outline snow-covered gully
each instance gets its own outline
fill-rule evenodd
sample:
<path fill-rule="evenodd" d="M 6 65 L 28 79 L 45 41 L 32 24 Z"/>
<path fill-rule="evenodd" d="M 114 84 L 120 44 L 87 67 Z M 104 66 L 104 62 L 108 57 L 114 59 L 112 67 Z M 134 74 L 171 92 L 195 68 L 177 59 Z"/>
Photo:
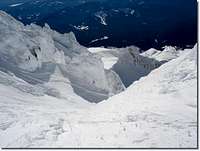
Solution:
<path fill-rule="evenodd" d="M 117 48 L 85 48 L 78 43 L 73 33 L 65 34 L 61 34 L 53 30 L 47 25 L 40 27 L 34 24 L 25 26 L 4 12 L 0 11 L 0 146 L 4 148 L 69 148 L 77 148 L 84 147 L 95 148 L 99 147 L 114 148 L 197 148 L 197 46 L 191 49 L 179 50 L 173 47 L 165 47 L 163 51 L 152 49 L 141 53 L 137 47 Z"/>

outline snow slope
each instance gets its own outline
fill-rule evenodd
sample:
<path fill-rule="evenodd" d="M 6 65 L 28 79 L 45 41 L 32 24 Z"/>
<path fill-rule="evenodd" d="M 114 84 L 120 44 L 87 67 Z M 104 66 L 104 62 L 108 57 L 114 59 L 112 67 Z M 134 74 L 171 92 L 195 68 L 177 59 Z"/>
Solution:
<path fill-rule="evenodd" d="M 1 105 L 0 114 L 0 146 L 3 147 L 50 147 L 52 143 L 56 142 L 59 135 L 68 130 L 63 130 L 63 124 L 67 119 L 68 114 L 74 113 L 74 115 L 79 114 L 81 115 L 81 110 L 86 110 L 91 105 L 79 97 L 78 97 L 73 93 L 69 92 L 72 90 L 67 91 L 67 97 L 63 98 L 59 98 L 50 96 L 51 95 L 39 94 L 41 93 L 40 89 L 30 86 L 26 83 L 21 80 L 17 82 L 10 76 L 4 73 L 0 73 L 1 77 L 0 92 L 0 107 Z M 73 133 L 69 132 L 70 139 L 75 142 L 75 137 Z M 14 80 L 16 84 L 16 87 L 13 86 Z M 63 91 L 67 89 L 68 88 L 64 88 Z M 34 92 L 34 90 L 37 91 L 39 92 Z M 12 79 L 13 81 L 9 80 Z"/>
<path fill-rule="evenodd" d="M 124 92 L 96 105 L 84 102 L 79 98 L 73 96 L 74 94 L 70 92 L 70 87 L 66 98 L 64 99 L 36 93 L 36 95 L 29 92 L 34 92 L 34 88 L 22 80 L 0 71 L 1 84 L 0 85 L 0 113 L 1 111 L 0 124 L 1 129 L 0 134 L 0 145 L 3 147 L 137 147 L 144 148 L 148 147 L 163 148 L 186 148 L 184 147 L 195 148 L 197 145 L 197 59 L 197 48 L 190 50 L 185 50 L 181 56 L 163 65 L 159 68 L 153 71 L 147 76 L 134 83 Z M 59 75 L 58 69 L 54 75 Z M 14 83 L 18 83 L 16 87 Z M 77 103 L 79 101 L 83 103 Z"/>
<path fill-rule="evenodd" d="M 81 46 L 77 43 L 73 34 L 71 33 L 63 35 L 51 30 L 47 25 L 43 28 L 33 25 L 25 26 L 4 12 L 0 12 L 0 125 L 0 146 L 12 148 L 15 147 L 52 147 L 56 148 L 61 147 L 115 147 L 119 148 L 126 147 L 147 148 L 151 147 L 156 148 L 197 148 L 197 45 L 192 49 L 183 50 L 178 56 L 155 69 L 154 68 L 157 62 L 155 59 L 149 58 L 140 54 L 135 47 L 123 49 L 124 51 L 101 52 L 102 55 L 112 54 L 113 56 L 117 56 L 118 60 L 112 68 L 116 65 L 128 70 L 119 70 L 123 72 L 131 73 L 126 65 L 132 65 L 130 71 L 134 67 L 135 74 L 141 69 L 146 69 L 147 63 L 152 69 L 150 72 L 133 83 L 123 92 L 97 104 L 89 103 L 88 99 L 95 101 L 103 99 L 125 90 L 123 84 L 119 77 L 114 70 L 105 70 L 99 55 L 90 53 L 86 48 Z"/>
<path fill-rule="evenodd" d="M 152 48 L 142 53 L 141 55 L 146 57 L 153 58 L 161 62 L 166 62 L 176 58 L 181 55 L 182 50 L 178 50 L 174 47 L 170 46 L 168 46 L 164 47 L 164 50 L 160 51 L 161 50 L 157 50 L 153 48 Z"/>
<path fill-rule="evenodd" d="M 147 76 L 134 83 L 125 91 L 105 101 L 100 103 L 85 116 L 86 118 L 81 121 L 81 125 L 76 126 L 77 130 L 81 136 L 81 141 L 83 146 L 114 147 L 158 148 L 197 148 L 197 46 L 193 50 L 185 50 L 181 56 L 163 65 L 159 68 L 153 71 Z"/>
<path fill-rule="evenodd" d="M 91 53 L 95 54 L 100 57 L 104 65 L 104 68 L 108 70 L 112 68 L 114 64 L 116 64 L 118 60 L 118 50 L 114 48 L 112 49 L 98 47 L 94 47 L 92 48 L 88 48 L 88 49 Z"/>

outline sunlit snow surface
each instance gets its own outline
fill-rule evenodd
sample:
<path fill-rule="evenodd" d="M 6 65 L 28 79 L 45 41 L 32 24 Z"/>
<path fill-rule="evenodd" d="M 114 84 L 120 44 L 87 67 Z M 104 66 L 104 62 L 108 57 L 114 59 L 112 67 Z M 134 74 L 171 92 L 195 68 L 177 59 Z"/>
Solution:
<path fill-rule="evenodd" d="M 37 26 L 32 25 L 26 28 L 1 11 L 0 16 L 0 29 L 4 35 L 0 40 L 0 63 L 4 63 L 5 59 L 11 63 L 0 65 L 0 146 L 3 147 L 63 147 L 128 147 L 145 148 L 149 147 L 158 148 L 193 148 L 197 147 L 197 48 L 176 51 L 171 47 L 166 47 L 162 54 L 159 50 L 150 50 L 145 53 L 139 54 L 136 48 L 109 49 L 101 48 L 94 48 L 88 49 L 93 53 L 89 53 L 86 48 L 80 46 L 70 34 L 62 35 L 46 27 L 42 29 Z M 142 71 L 141 75 L 147 71 L 146 63 L 151 62 L 151 68 L 158 63 L 156 59 L 160 61 L 164 61 L 161 66 L 153 70 L 148 70 L 149 73 L 132 84 L 123 92 L 97 104 L 90 103 L 81 97 L 74 88 L 82 86 L 85 91 L 91 91 L 95 93 L 105 93 L 105 90 L 111 93 L 122 89 L 119 78 L 114 71 L 120 68 L 120 76 L 124 77 L 123 67 L 128 70 L 131 65 L 135 71 Z M 17 37 L 25 42 L 20 45 L 13 40 Z M 32 51 L 27 51 L 28 48 L 34 48 L 36 54 Z M 32 47 L 38 44 L 41 48 L 42 52 L 40 52 L 38 47 Z M 30 83 L 35 78 L 36 82 L 41 81 L 38 83 Z M 30 62 L 26 62 L 28 57 L 30 55 Z M 112 70 L 103 70 L 103 66 L 107 69 L 114 69 Z M 128 60 L 131 56 L 136 59 Z M 34 56 L 38 55 L 38 61 Z M 92 83 L 93 79 L 98 83 Z M 25 60 L 18 62 L 21 58 Z M 13 68 L 13 63 L 17 65 Z M 95 94 L 93 97 L 100 96 Z M 8 40 L 12 40 L 11 44 Z M 31 72 L 27 70 L 31 68 Z M 48 75 L 48 79 L 44 78 Z M 84 91 L 79 89 L 80 92 Z"/>
<path fill-rule="evenodd" d="M 112 52 L 117 53 L 117 50 L 115 49 L 97 48 L 89 48 L 88 50 L 92 53 L 100 55 L 102 60 L 104 64 L 104 68 L 106 69 L 110 69 L 114 66 L 113 65 L 117 63 L 118 59 L 118 57 L 116 55 L 112 54 Z"/>

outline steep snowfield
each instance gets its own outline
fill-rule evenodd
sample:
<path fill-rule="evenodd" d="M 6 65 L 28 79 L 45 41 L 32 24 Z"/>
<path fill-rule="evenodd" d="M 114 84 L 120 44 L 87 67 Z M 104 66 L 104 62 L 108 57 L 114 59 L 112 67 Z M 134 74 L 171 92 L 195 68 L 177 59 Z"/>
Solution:
<path fill-rule="evenodd" d="M 58 136 L 68 130 L 63 128 L 63 123 L 67 121 L 68 114 L 81 115 L 80 111 L 89 108 L 90 104 L 70 92 L 72 90 L 67 91 L 67 97 L 61 98 L 52 97 L 48 95 L 40 94 L 41 93 L 40 89 L 32 87 L 28 84 L 20 80 L 16 83 L 16 88 L 13 87 L 14 79 L 8 75 L 0 73 L 1 77 L 0 92 L 0 140 L 0 146 L 3 147 L 49 147 L 57 140 Z M 70 139 L 75 142 L 74 137 L 77 137 L 69 130 Z M 63 91 L 67 89 L 68 88 L 64 88 Z M 37 90 L 39 92 L 33 92 Z"/>
<path fill-rule="evenodd" d="M 197 145 L 197 63 L 197 48 L 190 50 L 185 50 L 181 56 L 163 65 L 159 68 L 153 71 L 147 76 L 134 83 L 124 92 L 96 105 L 84 102 L 81 98 L 75 97 L 70 88 L 64 88 L 69 90 L 64 99 L 41 94 L 41 91 L 37 92 L 38 89 L 20 79 L 12 75 L 1 72 L 0 96 L 1 128 L 0 135 L 0 143 L 2 147 L 139 147 L 143 148 L 148 147 L 159 147 L 174 148 L 188 147 L 195 148 Z M 57 77 L 56 75 L 61 75 L 57 69 L 51 81 Z"/>
<path fill-rule="evenodd" d="M 95 109 L 90 112 L 90 116 L 83 122 L 87 123 L 91 130 L 90 140 L 93 144 L 91 145 L 102 145 L 120 147 L 152 147 L 171 148 L 197 147 L 197 47 L 193 49 L 184 51 L 181 56 L 163 65 L 159 68 L 154 70 L 147 76 L 134 83 L 124 92 L 111 98 L 110 99 L 99 104 Z M 97 138 L 101 138 L 100 143 L 96 143 Z M 92 123 L 97 126 L 93 127 L 91 125 Z M 89 142 L 85 142 L 83 144 L 87 143 Z"/>
<path fill-rule="evenodd" d="M 0 11 L 0 146 L 3 147 L 73 147 L 136 147 L 144 148 L 149 147 L 160 148 L 183 148 L 188 147 L 193 148 L 197 147 L 197 45 L 192 49 L 184 50 L 178 53 L 170 47 L 162 54 L 159 61 L 151 55 L 158 53 L 157 51 L 149 52 L 148 56 L 140 54 L 137 48 L 133 47 L 119 49 L 103 50 L 99 48 L 88 49 L 94 53 L 88 52 L 87 48 L 83 47 L 77 43 L 73 33 L 63 35 L 51 30 L 47 24 L 44 28 L 34 25 L 25 26 L 10 16 L 5 13 Z M 127 75 L 129 87 L 123 92 L 117 95 L 113 96 L 125 89 L 122 82 L 126 82 L 125 76 Z M 96 102 L 105 99 L 103 102 L 97 104 L 89 103 L 88 101 Z M 115 59 L 110 61 L 110 57 L 115 57 Z M 165 64 L 161 65 L 164 59 Z M 130 81 L 134 81 L 133 85 Z"/>

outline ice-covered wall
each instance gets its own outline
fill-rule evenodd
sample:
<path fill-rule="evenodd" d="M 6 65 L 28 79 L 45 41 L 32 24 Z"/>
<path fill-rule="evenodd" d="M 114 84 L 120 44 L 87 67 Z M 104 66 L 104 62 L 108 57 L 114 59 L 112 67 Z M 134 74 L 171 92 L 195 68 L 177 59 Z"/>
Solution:
<path fill-rule="evenodd" d="M 9 15 L 2 11 L 0 11 L 0 63 L 1 61 L 0 67 L 13 73 L 30 83 L 34 83 L 35 84 L 49 82 L 50 77 L 54 73 L 57 66 L 59 67 L 64 77 L 69 80 L 71 85 L 76 93 L 87 100 L 94 102 L 98 102 L 109 97 L 110 91 L 114 92 L 110 86 L 107 77 L 103 64 L 100 58 L 97 57 L 91 53 L 86 48 L 82 46 L 77 42 L 75 37 L 73 33 L 61 34 L 55 31 L 51 30 L 49 26 L 41 27 L 34 24 L 29 25 L 25 26 L 21 23 Z M 117 77 L 113 76 L 108 78 L 113 78 L 113 81 L 115 81 Z M 120 91 L 115 91 L 116 94 Z"/>

